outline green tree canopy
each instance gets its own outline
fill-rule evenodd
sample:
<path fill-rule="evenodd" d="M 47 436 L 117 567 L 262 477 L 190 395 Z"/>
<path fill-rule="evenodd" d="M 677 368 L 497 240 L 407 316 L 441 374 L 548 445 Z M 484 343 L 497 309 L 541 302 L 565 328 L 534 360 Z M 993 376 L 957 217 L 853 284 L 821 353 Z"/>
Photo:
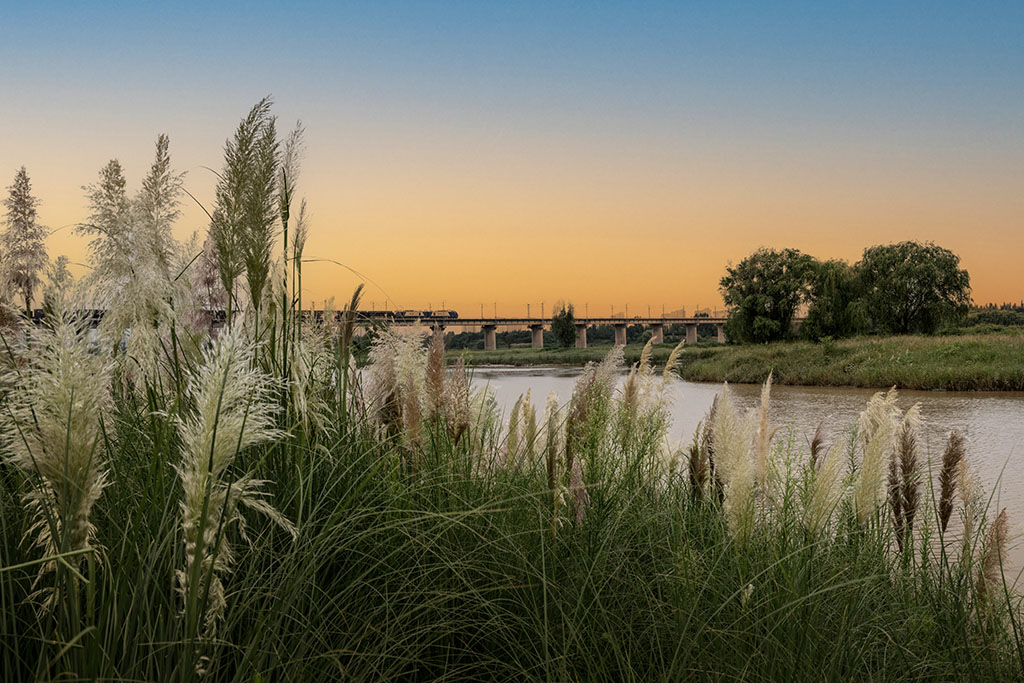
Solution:
<path fill-rule="evenodd" d="M 934 333 L 943 325 L 961 319 L 966 315 L 971 299 L 970 279 L 967 271 L 959 267 L 959 257 L 951 251 L 929 242 L 906 241 L 894 244 L 874 246 L 866 249 L 857 268 L 866 306 L 878 331 L 897 334 Z"/>
<path fill-rule="evenodd" d="M 818 265 L 813 278 L 810 295 L 811 304 L 801 330 L 804 335 L 812 340 L 827 337 L 842 338 L 866 332 L 870 323 L 861 294 L 861 288 L 856 269 L 843 260 L 829 260 Z"/>
<path fill-rule="evenodd" d="M 575 324 L 574 309 L 572 304 L 565 305 L 564 303 L 555 305 L 555 313 L 552 318 L 552 332 L 561 346 L 567 348 L 574 345 L 576 332 Z"/>
<path fill-rule="evenodd" d="M 761 248 L 735 266 L 728 266 L 719 287 L 725 303 L 730 309 L 730 319 L 727 325 L 727 332 L 730 338 L 746 342 L 767 342 L 788 338 L 797 307 L 808 299 L 817 261 L 795 249 L 778 250 Z"/>

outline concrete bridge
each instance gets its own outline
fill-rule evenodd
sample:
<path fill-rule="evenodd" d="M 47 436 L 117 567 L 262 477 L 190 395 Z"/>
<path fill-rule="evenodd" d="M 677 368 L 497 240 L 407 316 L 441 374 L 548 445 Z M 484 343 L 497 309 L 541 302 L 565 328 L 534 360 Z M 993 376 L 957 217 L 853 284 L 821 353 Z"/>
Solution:
<path fill-rule="evenodd" d="M 419 324 L 430 327 L 436 334 L 442 334 L 448 326 L 480 327 L 484 333 L 484 350 L 497 350 L 496 335 L 498 326 L 531 329 L 531 348 L 543 348 L 543 329 L 551 325 L 551 319 L 531 317 L 493 317 L 489 318 L 435 317 L 418 317 L 390 314 L 385 317 L 362 311 L 357 314 L 357 324 L 367 326 L 384 322 L 395 325 L 408 325 Z M 716 326 L 718 343 L 725 343 L 724 325 L 727 317 L 649 317 L 637 316 L 632 318 L 610 317 L 591 317 L 575 318 L 577 348 L 587 348 L 587 327 L 594 325 L 611 325 L 614 330 L 615 345 L 626 345 L 626 327 L 639 324 L 650 327 L 655 344 L 664 342 L 664 326 L 682 324 L 686 328 L 686 344 L 696 343 L 698 324 L 712 324 Z M 103 316 L 104 310 L 79 310 L 79 315 L 89 320 L 91 326 L 97 327 Z M 227 318 L 224 310 L 207 311 L 215 328 L 222 325 Z M 302 316 L 320 319 L 324 315 L 322 310 L 302 310 Z M 32 318 L 38 324 L 43 320 L 45 313 L 40 308 L 33 312 Z"/>
<path fill-rule="evenodd" d="M 697 325 L 702 324 L 712 324 L 716 326 L 718 343 L 724 343 L 726 339 L 724 332 L 725 317 L 638 317 L 631 318 L 609 317 L 593 317 L 575 318 L 577 348 L 587 348 L 587 327 L 593 325 L 611 325 L 614 330 L 616 345 L 626 345 L 626 327 L 639 324 L 650 327 L 655 343 L 664 343 L 664 327 L 668 325 L 683 324 L 686 330 L 686 343 L 691 344 L 697 342 Z M 449 326 L 480 327 L 484 334 L 484 350 L 496 350 L 496 331 L 499 326 L 522 328 L 529 328 L 531 332 L 531 348 L 543 348 L 543 329 L 551 326 L 551 320 L 543 318 L 505 317 L 489 318 L 460 318 L 449 319 L 427 319 L 418 321 L 440 334 Z"/>

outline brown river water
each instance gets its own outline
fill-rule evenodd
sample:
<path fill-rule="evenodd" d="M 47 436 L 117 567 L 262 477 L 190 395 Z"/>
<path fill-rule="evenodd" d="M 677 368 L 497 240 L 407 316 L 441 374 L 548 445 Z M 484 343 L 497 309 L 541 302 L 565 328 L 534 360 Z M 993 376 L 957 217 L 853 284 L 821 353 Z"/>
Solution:
<path fill-rule="evenodd" d="M 919 402 L 924 425 L 921 441 L 922 453 L 936 472 L 950 430 L 959 429 L 967 436 L 969 462 L 991 496 L 990 517 L 1005 507 L 1010 521 L 1011 541 L 1007 554 L 1007 578 L 1013 580 L 1024 567 L 1024 545 L 1021 541 L 1021 532 L 1024 528 L 1024 392 L 945 392 L 901 391 L 899 405 L 904 410 Z M 845 387 L 774 386 L 770 414 L 773 425 L 781 426 L 780 437 L 789 429 L 796 445 L 808 444 L 819 424 L 823 424 L 826 445 L 847 437 L 843 434 L 856 422 L 867 401 L 877 390 Z M 582 369 L 577 367 L 484 367 L 473 370 L 474 383 L 491 387 L 503 411 L 508 412 L 517 398 L 530 389 L 532 403 L 541 410 L 549 392 L 554 391 L 563 405 L 570 399 L 575 381 Z M 674 380 L 671 389 L 672 440 L 689 439 L 722 385 Z M 730 385 L 739 408 L 746 409 L 759 404 L 760 386 L 747 384 Z"/>

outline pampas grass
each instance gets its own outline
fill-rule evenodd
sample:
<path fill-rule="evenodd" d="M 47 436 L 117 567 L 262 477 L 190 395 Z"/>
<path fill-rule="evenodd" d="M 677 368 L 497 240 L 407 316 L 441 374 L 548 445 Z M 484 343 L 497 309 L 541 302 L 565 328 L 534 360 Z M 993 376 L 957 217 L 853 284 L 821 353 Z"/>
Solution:
<path fill-rule="evenodd" d="M 886 393 L 878 392 L 869 401 L 860 418 L 863 454 L 854 491 L 854 505 L 859 523 L 865 525 L 873 518 L 881 502 L 884 498 L 880 492 L 886 483 L 888 467 L 892 453 L 898 410 L 895 405 L 897 397 L 896 391 L 893 389 Z"/>
<path fill-rule="evenodd" d="M 90 351 L 87 341 L 88 325 L 63 311 L 52 311 L 46 326 L 29 331 L 30 342 L 16 366 L 6 375 L 4 384 L 18 388 L 10 393 L 0 417 L 4 461 L 22 471 L 31 485 L 23 501 L 31 522 L 25 533 L 43 557 L 95 548 L 98 542 L 90 513 L 109 481 L 105 458 L 103 419 L 111 410 L 110 380 L 111 365 L 105 356 Z M 40 575 L 54 568 L 53 562 L 40 564 Z"/>
<path fill-rule="evenodd" d="M 742 417 L 734 406 L 730 390 L 726 384 L 720 394 L 714 417 L 713 438 L 716 467 L 716 472 L 721 478 L 724 496 L 724 511 L 730 530 L 741 545 L 748 541 L 753 530 L 754 514 L 754 492 L 756 472 L 752 448 L 755 426 L 755 414 Z"/>
<path fill-rule="evenodd" d="M 827 529 L 830 521 L 844 495 L 843 484 L 843 477 L 845 473 L 845 460 L 837 447 L 833 446 L 819 459 L 817 468 L 812 470 L 809 499 L 805 509 L 805 524 L 810 534 L 815 537 Z"/>
<path fill-rule="evenodd" d="M 1002 569 L 1004 561 L 1005 546 L 1008 536 L 1008 523 L 1006 510 L 1002 509 L 996 519 L 989 528 L 977 577 L 976 590 L 979 604 L 991 609 L 993 600 L 992 593 L 1002 582 Z"/>
<path fill-rule="evenodd" d="M 949 435 L 946 448 L 943 455 L 939 476 L 940 494 L 939 506 L 938 510 L 941 530 L 945 533 L 953 508 L 953 498 L 955 493 L 957 476 L 960 464 L 964 459 L 966 450 L 964 436 L 959 432 L 954 430 Z"/>
<path fill-rule="evenodd" d="M 177 587 L 184 601 L 186 618 L 190 623 L 202 620 L 204 636 L 212 637 L 227 607 L 224 583 L 235 558 L 229 532 L 235 526 L 244 539 L 246 524 L 240 505 L 261 513 L 295 536 L 295 528 L 267 500 L 266 483 L 245 472 L 233 472 L 231 468 L 239 454 L 259 445 L 271 443 L 284 435 L 274 428 L 275 405 L 270 401 L 275 391 L 272 378 L 253 368 L 254 347 L 244 334 L 244 326 L 237 323 L 223 332 L 203 356 L 203 361 L 189 383 L 187 393 L 192 409 L 179 419 L 179 432 L 182 445 L 182 460 L 176 467 L 183 492 L 181 510 L 186 564 L 176 572 Z"/>

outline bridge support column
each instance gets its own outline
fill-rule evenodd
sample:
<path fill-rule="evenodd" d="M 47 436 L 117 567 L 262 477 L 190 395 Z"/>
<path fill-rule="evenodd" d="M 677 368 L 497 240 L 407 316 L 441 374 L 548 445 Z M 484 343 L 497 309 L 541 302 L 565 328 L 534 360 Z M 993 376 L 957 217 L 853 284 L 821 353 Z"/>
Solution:
<path fill-rule="evenodd" d="M 695 344 L 697 341 L 697 323 L 686 323 L 686 344 Z"/>
<path fill-rule="evenodd" d="M 483 325 L 482 328 L 484 336 L 484 350 L 489 350 L 491 351 L 496 350 L 496 325 Z"/>
<path fill-rule="evenodd" d="M 614 342 L 616 346 L 626 346 L 626 325 L 623 323 L 614 325 Z"/>
<path fill-rule="evenodd" d="M 663 324 L 656 323 L 651 325 L 653 343 L 658 344 L 664 343 L 664 328 Z"/>
<path fill-rule="evenodd" d="M 530 325 L 531 335 L 531 347 L 536 349 L 543 348 L 543 325 L 538 324 Z"/>
<path fill-rule="evenodd" d="M 586 324 L 576 324 L 576 337 L 575 348 L 587 348 L 587 328 Z"/>
<path fill-rule="evenodd" d="M 722 344 L 726 343 L 726 338 L 724 330 L 724 324 L 720 323 L 716 325 L 717 331 L 717 339 L 718 343 Z"/>

